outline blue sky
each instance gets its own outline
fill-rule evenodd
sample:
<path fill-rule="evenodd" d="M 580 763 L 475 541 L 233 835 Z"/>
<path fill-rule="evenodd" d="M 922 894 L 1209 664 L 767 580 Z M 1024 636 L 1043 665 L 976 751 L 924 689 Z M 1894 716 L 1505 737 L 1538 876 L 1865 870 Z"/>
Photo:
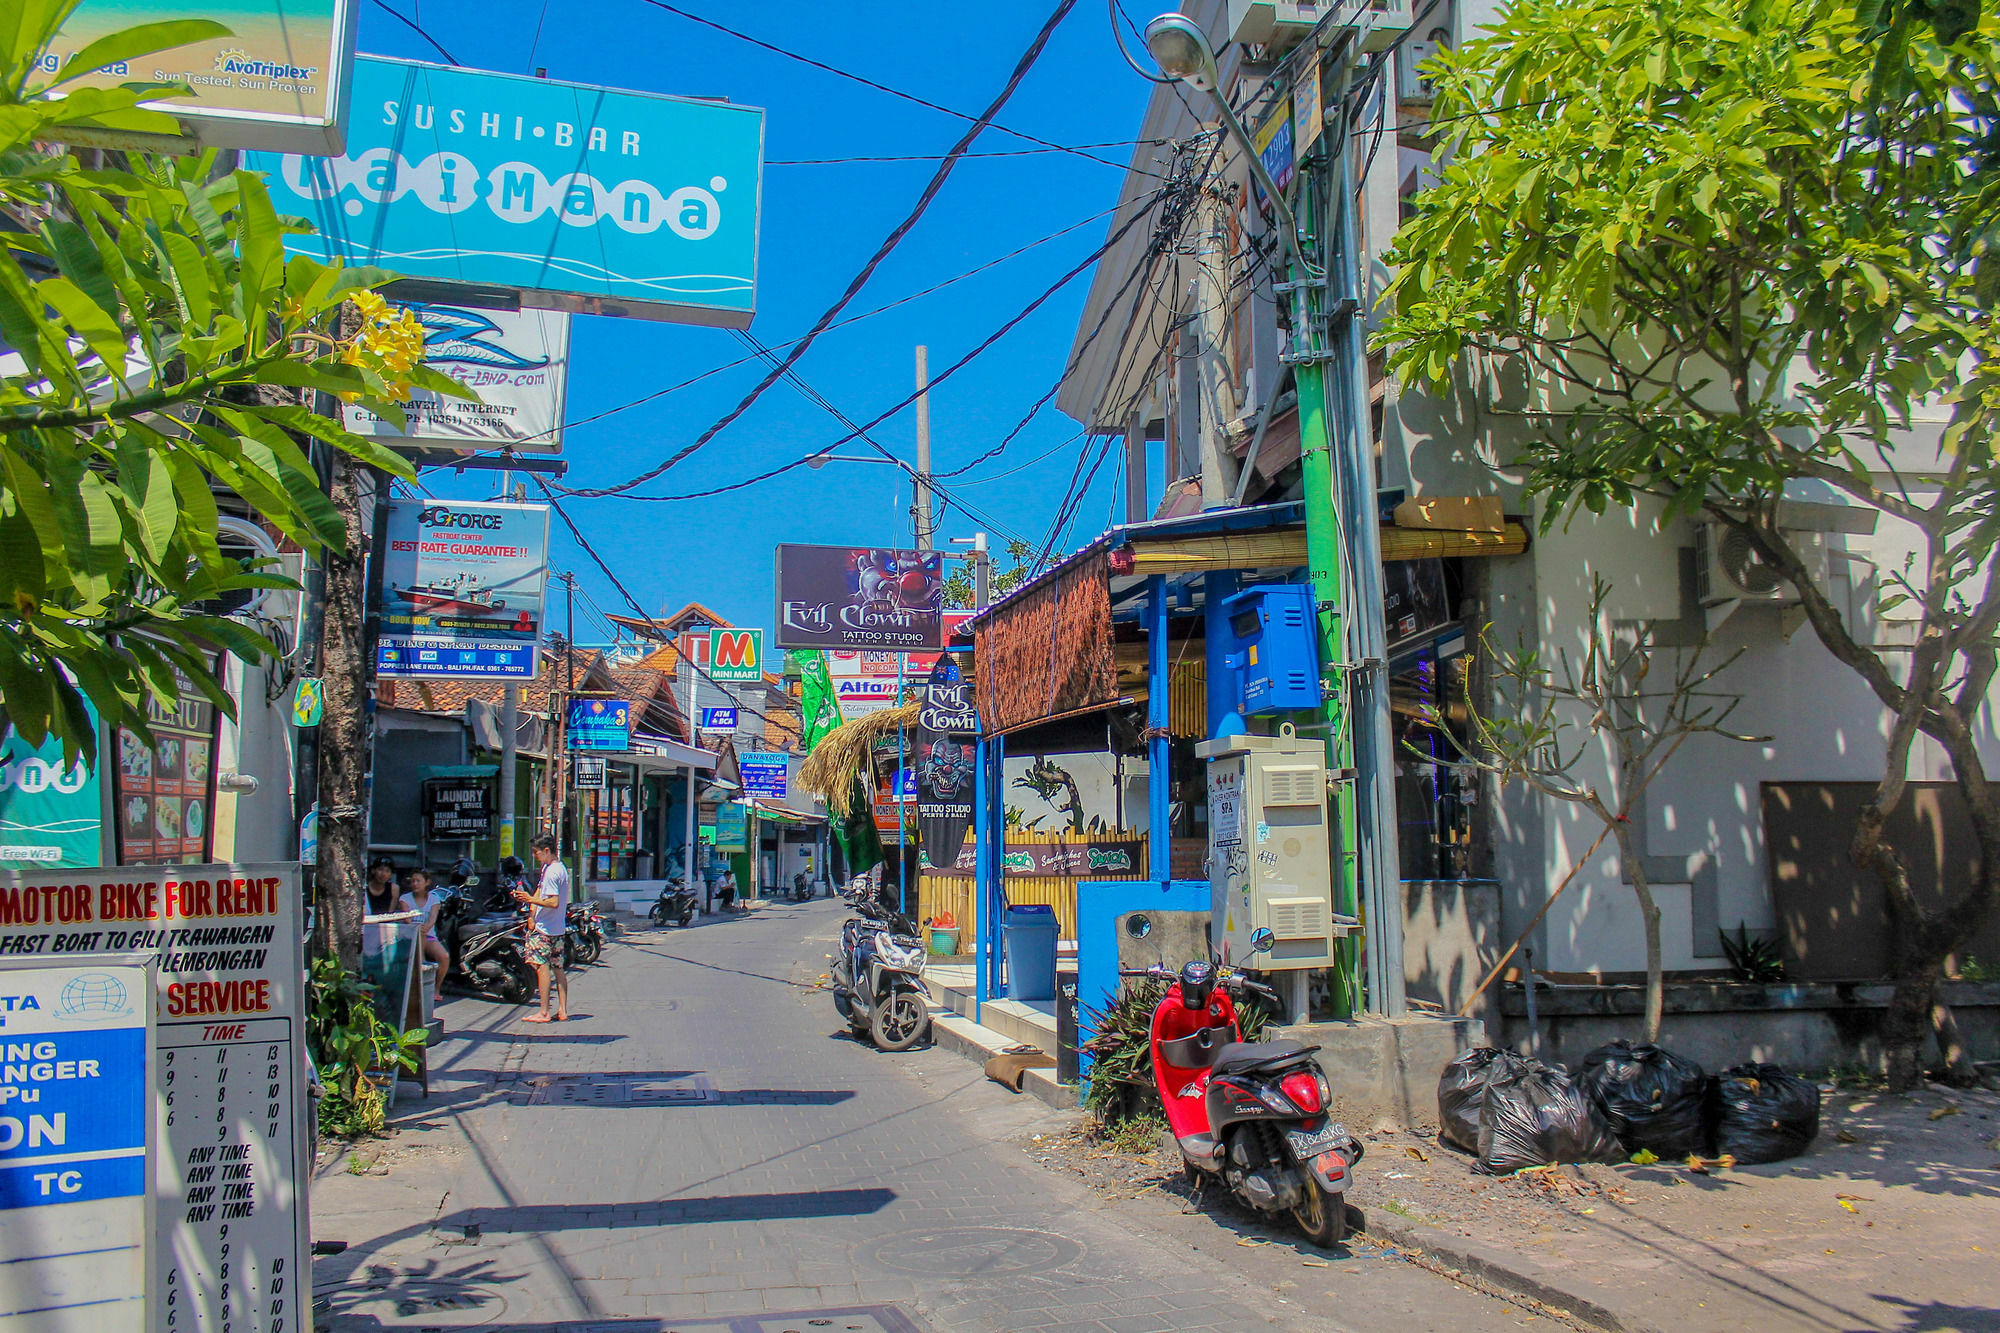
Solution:
<path fill-rule="evenodd" d="M 637 0 L 386 0 L 433 35 L 461 65 L 646 91 L 714 96 L 767 109 L 767 160 L 943 153 L 966 124 L 759 49 Z M 891 467 L 833 464 L 702 501 L 647 504 L 604 498 L 565 505 L 633 593 L 653 612 L 699 599 L 741 625 L 770 625 L 774 546 L 780 542 L 891 543 L 908 540 L 908 477 Z M 677 0 L 678 6 L 946 106 L 975 114 L 995 95 L 1054 3 L 932 7 L 875 2 L 757 7 Z M 770 345 L 804 332 L 915 200 L 936 164 L 921 162 L 766 167 L 757 336 Z M 1122 172 L 1081 158 L 1051 153 L 962 162 L 917 228 L 879 270 L 848 313 L 892 302 L 1113 206 Z M 962 355 L 1105 239 L 1102 219 L 943 292 L 823 336 L 799 367 L 803 377 L 852 419 L 865 421 L 911 392 L 915 344 L 928 344 L 933 372 Z M 1060 375 L 1090 278 L 1088 272 L 930 397 L 935 469 L 970 461 L 1006 433 Z M 1083 2 L 1071 13 L 999 122 L 1063 145 L 1135 138 L 1148 86 L 1119 59 L 1103 7 Z M 580 316 L 575 325 L 568 419 L 590 417 L 746 353 L 727 331 Z M 982 529 L 1041 541 L 1077 460 L 1076 425 L 1050 406 L 1004 454 L 949 484 L 978 514 L 947 506 L 939 539 Z M 569 485 L 584 487 L 622 480 L 688 442 L 734 404 L 760 373 L 754 363 L 568 434 Z M 730 483 L 840 437 L 846 428 L 781 381 L 750 413 L 666 477 L 675 493 Z M 601 641 L 605 628 L 587 605 L 624 612 L 623 600 L 557 526 L 552 562 L 581 578 L 577 639 Z M 362 52 L 437 61 L 438 52 L 372 0 L 361 6 Z M 1070 549 L 1103 528 L 1122 489 L 1113 450 L 1063 543 Z M 425 474 L 434 496 L 470 498 L 492 493 L 494 474 Z M 914 420 L 907 410 L 872 433 L 885 447 L 913 460 Z M 1032 147 L 989 129 L 973 152 Z M 1098 152 L 1122 164 L 1129 147 Z"/>

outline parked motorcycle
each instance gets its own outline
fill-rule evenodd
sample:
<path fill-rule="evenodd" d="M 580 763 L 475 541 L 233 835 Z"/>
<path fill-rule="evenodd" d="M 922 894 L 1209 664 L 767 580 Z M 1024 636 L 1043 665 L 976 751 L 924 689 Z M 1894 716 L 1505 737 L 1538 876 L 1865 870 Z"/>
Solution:
<path fill-rule="evenodd" d="M 793 901 L 804 902 L 812 900 L 817 892 L 810 872 L 801 871 L 794 874 L 792 882 L 791 896 Z"/>
<path fill-rule="evenodd" d="M 878 1049 L 891 1052 L 907 1049 L 918 1042 L 930 1024 L 928 996 L 920 980 L 928 958 L 917 924 L 881 901 L 870 882 L 864 878 L 853 881 L 840 892 L 857 914 L 843 924 L 840 956 L 829 958 L 835 1008 L 857 1035 L 868 1035 Z"/>
<path fill-rule="evenodd" d="M 675 920 L 680 927 L 688 926 L 698 911 L 699 900 L 680 878 L 668 880 L 649 912 L 649 918 L 654 925 L 663 926 L 670 920 Z"/>
<path fill-rule="evenodd" d="M 453 959 L 443 984 L 448 992 L 515 1004 L 526 1003 L 538 993 L 535 973 L 525 956 L 525 925 L 521 914 L 510 911 L 481 912 L 475 885 L 465 885 L 461 891 L 448 891 L 438 909 L 438 933 Z"/>
<path fill-rule="evenodd" d="M 1235 999 L 1254 994 L 1276 1005 L 1277 994 L 1230 967 L 1196 959 L 1176 971 L 1161 965 L 1122 974 L 1170 982 L 1152 1017 L 1151 1048 L 1155 1083 L 1191 1182 L 1218 1176 L 1240 1202 L 1264 1214 L 1289 1213 L 1311 1242 L 1328 1247 L 1346 1235 L 1345 1190 L 1365 1150 L 1346 1128 L 1328 1115 L 1331 1087 L 1313 1054 L 1318 1048 L 1294 1041 L 1242 1042 Z M 1252 936 L 1253 951 L 1266 952 L 1274 943 L 1267 929 Z"/>
<path fill-rule="evenodd" d="M 566 966 L 589 965 L 595 963 L 601 955 L 604 941 L 603 916 L 595 906 L 584 903 L 571 903 L 566 910 L 567 931 L 565 937 Z"/>

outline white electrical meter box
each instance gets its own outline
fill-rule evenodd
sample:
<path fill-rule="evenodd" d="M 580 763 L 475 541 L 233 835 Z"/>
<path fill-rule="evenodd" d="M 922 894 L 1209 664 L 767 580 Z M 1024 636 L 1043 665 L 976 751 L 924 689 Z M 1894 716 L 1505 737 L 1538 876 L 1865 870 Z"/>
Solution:
<path fill-rule="evenodd" d="M 1237 735 L 1198 744 L 1196 753 L 1207 761 L 1209 848 L 1213 937 L 1224 961 L 1263 971 L 1322 968 L 1333 963 L 1335 942 L 1351 929 L 1334 911 L 1324 744 L 1288 734 L 1279 736 Z M 1269 928 L 1276 940 L 1269 953 L 1253 954 L 1249 938 L 1259 928 Z"/>

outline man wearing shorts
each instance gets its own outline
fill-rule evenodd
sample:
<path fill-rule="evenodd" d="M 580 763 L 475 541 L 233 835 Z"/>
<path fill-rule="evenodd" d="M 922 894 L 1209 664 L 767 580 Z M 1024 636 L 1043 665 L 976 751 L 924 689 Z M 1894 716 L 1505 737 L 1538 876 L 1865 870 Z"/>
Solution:
<path fill-rule="evenodd" d="M 566 910 L 571 891 L 570 875 L 557 858 L 555 838 L 544 834 L 533 841 L 533 854 L 540 869 L 538 885 L 533 891 L 523 888 L 512 891 L 515 900 L 532 909 L 532 918 L 526 937 L 526 956 L 538 975 L 540 1010 L 522 1021 L 543 1023 L 568 1020 L 566 974 L 563 967 L 563 938 L 566 932 Z M 556 990 L 557 1006 L 552 1015 L 549 1006 L 552 979 Z"/>

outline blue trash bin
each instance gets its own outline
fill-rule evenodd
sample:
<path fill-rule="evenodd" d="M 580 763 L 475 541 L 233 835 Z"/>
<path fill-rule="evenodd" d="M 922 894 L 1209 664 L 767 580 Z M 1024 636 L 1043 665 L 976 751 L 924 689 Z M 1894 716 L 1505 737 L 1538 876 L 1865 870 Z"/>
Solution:
<path fill-rule="evenodd" d="M 1053 906 L 1031 904 L 1007 907 L 1003 924 L 1008 998 L 1026 1001 L 1055 999 L 1055 980 L 1059 923 Z"/>

